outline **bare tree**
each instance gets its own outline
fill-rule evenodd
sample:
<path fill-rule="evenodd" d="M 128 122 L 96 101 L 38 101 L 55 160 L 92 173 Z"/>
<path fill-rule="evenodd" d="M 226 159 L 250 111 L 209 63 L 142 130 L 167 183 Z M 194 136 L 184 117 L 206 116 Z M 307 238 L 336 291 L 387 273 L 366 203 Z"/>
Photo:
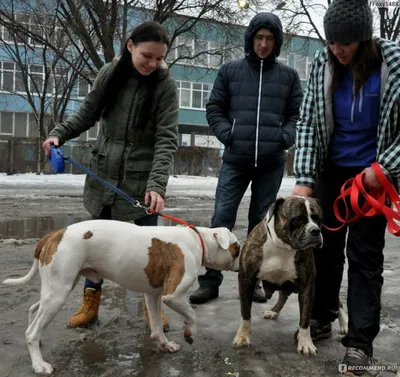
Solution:
<path fill-rule="evenodd" d="M 298 35 L 313 36 L 319 38 L 321 42 L 325 43 L 325 40 L 322 25 L 323 16 L 332 0 L 322 0 L 318 1 L 312 0 L 289 0 L 284 2 L 284 6 L 280 7 L 277 11 L 285 27 L 286 33 L 290 35 Z M 380 25 L 379 29 L 381 38 L 387 38 L 395 41 L 400 39 L 400 7 L 383 7 L 381 8 L 374 8 L 373 10 Z M 282 3 L 280 0 L 274 0 L 268 3 L 273 7 Z M 258 1 L 258 4 L 265 4 L 265 1 Z"/>
<path fill-rule="evenodd" d="M 0 4 L 0 24 L 6 27 L 24 33 L 37 43 L 46 44 L 51 51 L 58 51 L 58 47 L 50 40 L 33 29 L 25 26 L 21 28 L 18 21 L 9 17 L 10 2 L 15 4 L 23 5 L 24 12 L 31 14 L 48 11 L 55 17 L 70 48 L 86 62 L 85 67 L 86 74 L 78 73 L 90 83 L 92 78 L 105 63 L 111 61 L 120 51 L 127 37 L 128 29 L 133 26 L 135 22 L 152 19 L 164 25 L 169 31 L 171 39 L 171 50 L 176 49 L 183 53 L 187 46 L 186 41 L 190 38 L 196 41 L 196 52 L 191 51 L 187 54 L 173 54 L 177 56 L 170 62 L 171 66 L 180 60 L 187 61 L 203 57 L 205 61 L 210 61 L 209 55 L 223 56 L 226 52 L 224 47 L 228 44 L 232 47 L 233 41 L 242 36 L 240 27 L 235 27 L 231 24 L 240 24 L 245 15 L 234 6 L 230 0 L 219 0 L 211 2 L 207 0 L 113 0 L 100 1 L 96 0 L 54 0 L 50 1 L 40 0 L 33 3 L 29 0 L 4 0 L 5 4 Z M 219 39 L 221 44 L 215 48 L 210 48 L 199 41 L 209 39 Z M 73 69 L 69 56 L 62 54 L 61 59 Z M 201 34 L 201 38 L 196 37 Z"/>
<path fill-rule="evenodd" d="M 8 14 L 9 19 L 15 20 L 15 25 L 19 23 L 25 27 L 29 24 L 32 30 L 43 37 L 47 36 L 58 49 L 57 54 L 45 44 L 38 44 L 29 34 L 22 32 L 15 26 L 3 30 L 0 34 L 0 48 L 6 60 L 3 56 L 3 70 L 6 65 L 11 71 L 7 78 L 3 80 L 1 89 L 24 99 L 29 106 L 36 125 L 36 134 L 38 142 L 38 162 L 37 171 L 40 172 L 40 141 L 47 136 L 49 128 L 57 122 L 63 120 L 69 99 L 77 79 L 76 72 L 69 73 L 68 66 L 60 64 L 60 56 L 65 53 L 67 46 L 61 35 L 57 30 L 54 18 L 42 14 L 28 15 L 16 13 L 11 8 Z M 77 67 L 83 64 L 79 58 L 72 63 Z M 4 72 L 3 78 L 7 76 Z"/>
<path fill-rule="evenodd" d="M 393 7 L 378 7 L 380 23 L 380 34 L 381 38 L 386 38 L 395 41 L 400 41 L 400 7 L 391 6 Z"/>

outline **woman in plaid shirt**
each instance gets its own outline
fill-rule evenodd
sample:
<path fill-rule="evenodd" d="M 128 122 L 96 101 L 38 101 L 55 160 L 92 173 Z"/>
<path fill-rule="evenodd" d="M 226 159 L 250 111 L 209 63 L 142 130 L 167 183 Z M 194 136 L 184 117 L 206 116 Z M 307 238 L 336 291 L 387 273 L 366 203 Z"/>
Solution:
<path fill-rule="evenodd" d="M 339 196 L 341 186 L 350 178 L 361 172 L 365 172 L 364 186 L 371 191 L 381 187 L 371 167 L 377 160 L 388 178 L 399 188 L 400 176 L 400 46 L 393 41 L 372 38 L 372 13 L 367 0 L 335 0 L 329 7 L 324 18 L 324 26 L 328 45 L 325 50 L 317 53 L 313 63 L 297 127 L 295 164 L 296 185 L 291 194 L 306 196 L 318 196 L 324 213 L 324 224 L 332 228 L 340 225 L 333 214 L 333 201 Z M 386 221 L 384 215 L 363 218 L 350 226 L 337 231 L 323 229 L 324 247 L 314 253 L 317 272 L 316 284 L 311 326 L 311 336 L 315 340 L 332 336 L 332 323 L 338 316 L 338 300 L 345 261 L 344 251 L 347 237 L 348 279 L 347 301 L 349 317 L 348 332 L 341 342 L 347 349 L 342 363 L 347 365 L 348 371 L 352 367 L 366 367 L 372 364 L 373 342 L 379 331 L 380 325 L 381 297 Z M 361 374 L 365 371 L 352 369 L 354 374 Z"/>

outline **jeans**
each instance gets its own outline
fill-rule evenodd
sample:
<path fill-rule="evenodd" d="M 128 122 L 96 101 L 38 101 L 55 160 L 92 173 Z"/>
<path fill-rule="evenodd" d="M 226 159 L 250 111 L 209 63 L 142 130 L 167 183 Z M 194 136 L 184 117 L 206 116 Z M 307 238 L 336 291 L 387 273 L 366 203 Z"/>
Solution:
<path fill-rule="evenodd" d="M 248 234 L 265 216 L 270 206 L 275 200 L 282 181 L 284 170 L 284 161 L 269 165 L 265 165 L 260 167 L 248 166 L 244 166 L 223 161 L 217 185 L 214 213 L 212 218 L 211 227 L 226 227 L 232 231 L 236 221 L 238 208 L 243 197 L 251 181 L 251 198 L 248 216 Z M 198 280 L 201 287 L 206 287 L 217 289 L 223 281 L 223 276 L 221 271 L 208 268 L 206 274 L 199 276 Z"/>
<path fill-rule="evenodd" d="M 331 322 L 338 318 L 338 300 L 345 262 L 345 257 L 344 253 L 347 235 L 348 283 L 348 290 L 347 301 L 349 320 L 349 329 L 347 334 L 342 340 L 343 346 L 363 349 L 367 354 L 372 355 L 372 343 L 379 331 L 380 325 L 381 293 L 383 282 L 383 270 L 386 221 L 385 217 L 381 215 L 370 217 L 364 217 L 356 222 L 337 231 L 332 231 L 322 228 L 324 243 L 323 247 L 314 251 L 316 268 L 315 295 L 312 313 L 312 318 L 325 323 Z M 324 171 L 324 178 L 316 183 L 315 194 L 318 198 L 322 207 L 325 225 L 334 229 L 340 225 L 333 212 L 333 203 L 338 196 L 342 185 L 350 178 L 361 172 L 364 168 L 341 167 L 328 163 Z M 345 213 L 341 211 L 342 217 Z"/>
<path fill-rule="evenodd" d="M 141 226 L 156 226 L 158 222 L 158 216 L 156 215 L 147 215 L 145 216 L 140 218 L 134 221 L 135 224 Z M 105 206 L 99 216 L 99 217 L 92 216 L 93 219 L 111 219 L 111 209 L 109 206 Z M 86 278 L 84 284 L 84 288 L 92 288 L 98 290 L 100 290 L 104 281 L 103 282 L 103 278 L 99 283 L 95 283 Z"/>

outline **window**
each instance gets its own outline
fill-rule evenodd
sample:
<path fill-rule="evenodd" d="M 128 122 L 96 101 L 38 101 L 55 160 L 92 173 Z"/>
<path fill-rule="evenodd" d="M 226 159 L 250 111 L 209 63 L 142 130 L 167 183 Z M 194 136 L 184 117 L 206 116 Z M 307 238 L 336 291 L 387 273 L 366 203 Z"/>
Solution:
<path fill-rule="evenodd" d="M 27 92 L 25 77 L 24 77 L 27 73 L 22 71 L 20 66 L 13 62 L 0 62 L 0 90 L 11 92 Z M 32 64 L 27 67 L 24 67 L 24 71 L 28 70 L 29 72 L 27 79 L 28 81 L 28 90 L 34 95 L 43 94 L 44 88 L 43 88 L 45 76 L 44 65 Z M 53 73 L 49 79 L 49 83 L 45 92 L 59 95 L 63 95 L 65 90 L 65 86 L 68 79 L 68 69 L 64 68 L 56 67 Z"/>
<path fill-rule="evenodd" d="M 34 115 L 32 113 L 30 114 L 29 115 L 29 124 L 28 137 L 37 137 L 38 135 L 38 128 L 36 120 Z"/>
<path fill-rule="evenodd" d="M 299 55 L 295 55 L 295 64 L 294 68 L 295 68 L 299 75 L 300 80 L 307 80 L 307 57 L 305 56 Z"/>
<path fill-rule="evenodd" d="M 13 118 L 14 113 L 10 112 L 1 112 L 0 123 L 0 134 L 7 135 L 13 135 L 14 133 L 14 129 L 13 125 L 14 117 Z"/>
<path fill-rule="evenodd" d="M 1 85 L 0 89 L 5 91 L 12 92 L 25 92 L 26 90 L 24 83 L 23 74 L 19 66 L 12 62 L 1 62 Z"/>
<path fill-rule="evenodd" d="M 7 91 L 13 91 L 14 87 L 14 63 L 6 62 L 2 62 L 2 74 L 1 89 Z"/>
<path fill-rule="evenodd" d="M 178 37 L 177 53 L 179 58 L 182 58 L 180 63 L 187 64 L 191 61 L 191 59 L 186 59 L 191 57 L 194 49 L 193 46 L 193 39 L 185 37 Z"/>
<path fill-rule="evenodd" d="M 224 60 L 227 62 L 238 59 L 244 57 L 244 49 L 241 45 L 240 47 L 236 47 L 228 48 L 225 50 L 225 55 Z"/>
<path fill-rule="evenodd" d="M 224 62 L 239 58 L 244 56 L 243 47 L 239 46 L 225 48 L 225 44 L 217 42 L 178 36 L 174 41 L 166 58 L 166 62 L 173 62 L 178 59 L 177 63 L 218 69 Z"/>
<path fill-rule="evenodd" d="M 87 131 L 87 140 L 96 140 L 98 135 L 99 129 L 99 123 L 97 122 L 95 126 L 91 128 Z"/>
<path fill-rule="evenodd" d="M 279 57 L 276 59 L 280 62 L 285 63 L 283 64 L 288 64 L 288 54 L 285 52 L 281 51 Z"/>
<path fill-rule="evenodd" d="M 208 42 L 204 40 L 195 40 L 194 43 L 194 54 L 192 54 L 196 57 L 192 60 L 194 65 L 207 66 L 208 64 L 208 53 L 207 55 L 208 47 Z"/>
<path fill-rule="evenodd" d="M 56 67 L 51 77 L 50 81 L 52 84 L 52 93 L 58 96 L 63 96 L 65 95 L 66 87 L 68 84 L 68 68 L 64 67 Z"/>
<path fill-rule="evenodd" d="M 169 62 L 173 62 L 176 60 L 177 56 L 177 46 L 178 38 L 175 38 L 172 44 L 166 57 L 166 61 Z"/>
<path fill-rule="evenodd" d="M 91 89 L 91 85 L 86 79 L 81 77 L 78 81 L 78 97 L 84 97 L 88 94 Z"/>
<path fill-rule="evenodd" d="M 28 118 L 27 113 L 15 113 L 14 117 L 15 127 L 15 131 L 14 136 L 19 137 L 27 137 L 28 135 Z"/>
<path fill-rule="evenodd" d="M 215 68 L 219 68 L 223 63 L 224 50 L 224 46 L 222 43 L 214 42 L 209 42 L 209 63 L 210 67 Z"/>
<path fill-rule="evenodd" d="M 30 78 L 29 87 L 31 91 L 31 92 L 38 93 L 42 93 L 43 89 L 44 73 L 44 66 L 42 65 L 30 65 Z"/>
<path fill-rule="evenodd" d="M 179 93 L 179 103 L 180 107 L 185 108 L 201 109 L 205 109 L 206 104 L 208 101 L 212 88 L 212 84 L 207 84 L 191 82 L 183 81 L 176 81 Z"/>

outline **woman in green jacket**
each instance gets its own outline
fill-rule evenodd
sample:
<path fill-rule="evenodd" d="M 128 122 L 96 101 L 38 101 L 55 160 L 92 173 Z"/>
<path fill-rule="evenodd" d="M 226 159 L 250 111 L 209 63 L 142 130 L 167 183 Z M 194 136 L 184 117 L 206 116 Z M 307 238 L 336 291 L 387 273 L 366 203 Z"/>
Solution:
<path fill-rule="evenodd" d="M 157 22 L 145 22 L 135 28 L 127 41 L 120 57 L 102 67 L 95 80 L 92 89 L 85 98 L 78 111 L 65 122 L 57 125 L 49 134 L 48 139 L 42 144 L 45 151 L 49 156 L 51 145 L 58 146 L 90 129 L 99 121 L 100 128 L 90 161 L 90 169 L 99 176 L 150 208 L 158 212 L 164 210 L 164 197 L 169 176 L 169 172 L 178 143 L 178 98 L 176 85 L 168 70 L 164 60 L 168 50 L 169 40 L 167 33 Z M 157 216 L 148 215 L 140 208 L 134 207 L 114 192 L 88 175 L 84 185 L 83 204 L 94 219 L 112 219 L 124 221 L 133 221 L 138 225 L 157 225 Z M 83 302 L 77 313 L 70 318 L 69 323 L 75 327 L 85 327 L 97 320 L 102 282 L 92 282 L 86 278 Z M 167 326 L 166 319 L 163 324 Z"/>

